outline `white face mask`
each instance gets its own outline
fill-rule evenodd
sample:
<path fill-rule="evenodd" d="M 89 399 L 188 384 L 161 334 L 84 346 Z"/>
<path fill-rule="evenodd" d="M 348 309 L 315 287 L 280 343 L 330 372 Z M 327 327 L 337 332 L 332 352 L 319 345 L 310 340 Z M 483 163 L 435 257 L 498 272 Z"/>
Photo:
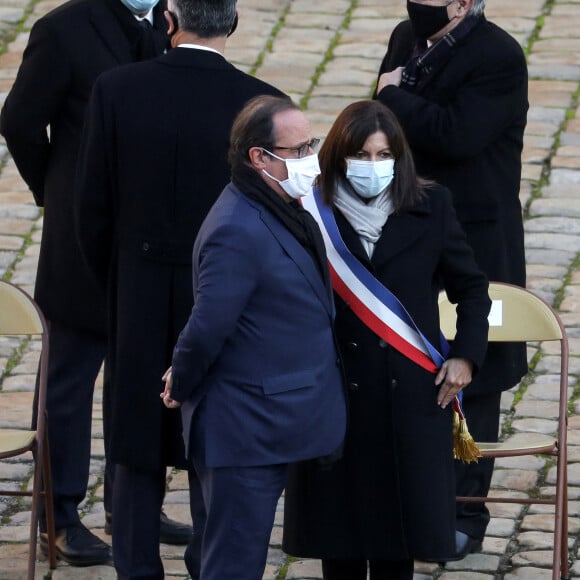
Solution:
<path fill-rule="evenodd" d="M 300 158 L 282 158 L 264 149 L 267 154 L 285 163 L 289 177 L 285 180 L 279 180 L 263 169 L 263 173 L 278 183 L 289 196 L 294 199 L 298 199 L 311 193 L 314 180 L 320 173 L 320 169 L 317 155 L 315 154 Z"/>
<path fill-rule="evenodd" d="M 356 193 L 362 197 L 368 199 L 376 197 L 386 189 L 392 182 L 394 175 L 394 167 L 395 163 L 394 159 L 390 159 L 378 161 L 369 161 L 363 160 L 347 159 L 347 167 L 346 176 Z"/>

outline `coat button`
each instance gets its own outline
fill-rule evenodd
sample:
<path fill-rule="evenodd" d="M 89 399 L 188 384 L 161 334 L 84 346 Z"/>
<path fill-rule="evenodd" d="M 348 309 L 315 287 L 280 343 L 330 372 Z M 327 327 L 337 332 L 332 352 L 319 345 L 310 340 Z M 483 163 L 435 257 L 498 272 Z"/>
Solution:
<path fill-rule="evenodd" d="M 355 342 L 349 342 L 348 344 L 347 342 L 347 347 L 350 351 L 354 351 L 358 349 L 358 344 Z"/>
<path fill-rule="evenodd" d="M 388 347 L 388 343 L 381 339 L 380 341 L 379 339 L 379 347 L 384 349 Z"/>
<path fill-rule="evenodd" d="M 398 381 L 396 379 L 392 379 L 391 381 L 391 385 L 392 389 L 396 389 L 398 385 Z"/>
<path fill-rule="evenodd" d="M 144 242 L 142 246 L 143 251 L 147 252 L 148 251 L 150 246 L 149 245 L 147 242 Z"/>
<path fill-rule="evenodd" d="M 358 383 L 354 382 L 350 382 L 348 385 L 349 390 L 353 391 L 357 391 L 359 390 L 359 386 Z"/>
<path fill-rule="evenodd" d="M 341 365 L 341 360 L 342 359 L 338 358 L 336 360 L 336 366 L 340 367 Z"/>

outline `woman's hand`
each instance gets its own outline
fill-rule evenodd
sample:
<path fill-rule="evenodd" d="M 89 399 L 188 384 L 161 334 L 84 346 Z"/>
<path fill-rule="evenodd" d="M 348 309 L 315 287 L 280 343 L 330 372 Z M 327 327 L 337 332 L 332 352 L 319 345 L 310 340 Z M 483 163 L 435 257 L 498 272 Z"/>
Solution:
<path fill-rule="evenodd" d="M 171 398 L 172 378 L 172 369 L 170 366 L 161 378 L 165 383 L 165 387 L 164 391 L 160 394 L 160 398 L 162 398 L 164 405 L 169 409 L 176 409 L 180 407 L 181 403 Z"/>
<path fill-rule="evenodd" d="M 435 381 L 435 385 L 441 385 L 437 398 L 438 405 L 444 408 L 452 401 L 459 391 L 469 384 L 472 380 L 473 364 L 469 359 L 461 358 L 451 358 L 444 362 L 436 376 Z"/>

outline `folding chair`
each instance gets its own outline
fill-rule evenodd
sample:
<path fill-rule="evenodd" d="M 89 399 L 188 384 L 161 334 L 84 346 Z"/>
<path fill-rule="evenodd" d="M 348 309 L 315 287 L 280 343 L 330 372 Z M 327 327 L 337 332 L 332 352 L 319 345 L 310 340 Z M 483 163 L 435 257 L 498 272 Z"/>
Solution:
<path fill-rule="evenodd" d="M 543 435 L 530 433 L 518 439 L 516 446 L 509 441 L 494 443 L 477 443 L 484 458 L 494 458 L 541 454 L 556 457 L 556 493 L 554 498 L 528 498 L 518 499 L 503 497 L 457 497 L 457 502 L 487 502 L 555 505 L 555 524 L 552 580 L 568 580 L 568 513 L 567 480 L 567 426 L 568 342 L 564 325 L 555 310 L 543 300 L 526 289 L 507 284 L 494 282 L 489 284 L 489 295 L 493 303 L 490 319 L 489 341 L 558 341 L 560 349 L 560 379 L 558 429 L 556 436 Z M 445 294 L 441 292 L 439 299 L 441 329 L 446 339 L 454 339 L 456 328 L 455 305 L 451 304 Z"/>
<path fill-rule="evenodd" d="M 24 291 L 9 283 L 0 280 L 0 335 L 21 336 L 37 335 L 41 337 L 41 347 L 38 382 L 36 430 L 22 429 L 0 429 L 0 460 L 32 452 L 34 466 L 32 491 L 0 490 L 0 495 L 13 496 L 28 496 L 32 498 L 30 525 L 30 533 L 28 567 L 28 580 L 33 580 L 35 575 L 36 556 L 40 501 L 44 498 L 47 527 L 49 558 L 50 569 L 56 569 L 55 536 L 49 453 L 46 418 L 46 400 L 48 357 L 49 353 L 47 324 L 42 313 L 34 301 Z"/>

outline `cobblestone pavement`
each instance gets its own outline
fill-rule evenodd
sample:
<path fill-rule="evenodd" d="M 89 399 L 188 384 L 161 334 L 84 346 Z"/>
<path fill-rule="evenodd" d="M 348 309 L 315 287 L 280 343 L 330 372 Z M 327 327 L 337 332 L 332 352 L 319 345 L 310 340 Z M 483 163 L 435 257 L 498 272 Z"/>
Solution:
<path fill-rule="evenodd" d="M 577 382 L 580 366 L 580 200 L 577 194 L 580 183 L 580 37 L 580 0 L 488 0 L 487 16 L 514 35 L 527 52 L 530 76 L 530 107 L 524 147 L 521 198 L 525 211 L 528 286 L 558 308 L 567 327 L 571 343 L 570 386 L 569 538 L 573 577 L 580 577 L 580 562 L 576 560 L 580 530 L 580 387 Z M 307 110 L 316 135 L 324 136 L 332 120 L 349 102 L 368 97 L 392 27 L 405 16 L 405 0 L 239 0 L 240 27 L 228 44 L 227 56 L 238 65 L 285 90 Z M 482 552 L 445 567 L 417 562 L 415 579 L 469 580 L 500 579 L 510 580 L 551 578 L 551 548 L 553 544 L 553 512 L 541 506 L 528 508 L 507 505 L 491 508 L 493 517 Z M 31 198 L 4 146 L 0 142 L 0 276 L 32 292 L 43 217 Z M 503 397 L 503 433 L 555 432 L 557 386 L 554 381 L 554 350 L 536 343 L 528 348 L 533 370 L 528 379 Z M 32 388 L 38 347 L 34 341 L 21 347 L 10 340 L 0 342 L 0 425 L 25 425 L 32 398 Z M 60 2 L 53 1 L 0 0 L 0 95 L 3 101 L 16 72 L 33 21 Z M 11 500 L 0 503 L 0 579 L 12 580 L 25 576 L 29 514 L 27 502 Z M 555 484 L 553 463 L 536 458 L 498 460 L 492 487 L 532 495 Z M 90 495 L 82 506 L 84 523 L 103 538 L 102 474 L 103 454 L 100 388 L 95 396 Z M 265 580 L 320 579 L 321 571 L 319 561 L 288 558 L 280 549 L 282 516 L 280 511 L 273 532 Z M 70 579 L 112 579 L 116 576 L 112 567 L 73 568 L 61 563 L 51 576 L 44 561 L 39 562 L 37 578 Z M 187 483 L 183 473 L 169 473 L 166 510 L 173 518 L 186 519 Z M 0 478 L 15 486 L 28 485 L 30 460 L 0 462 Z M 162 546 L 167 579 L 187 578 L 180 547 Z"/>

